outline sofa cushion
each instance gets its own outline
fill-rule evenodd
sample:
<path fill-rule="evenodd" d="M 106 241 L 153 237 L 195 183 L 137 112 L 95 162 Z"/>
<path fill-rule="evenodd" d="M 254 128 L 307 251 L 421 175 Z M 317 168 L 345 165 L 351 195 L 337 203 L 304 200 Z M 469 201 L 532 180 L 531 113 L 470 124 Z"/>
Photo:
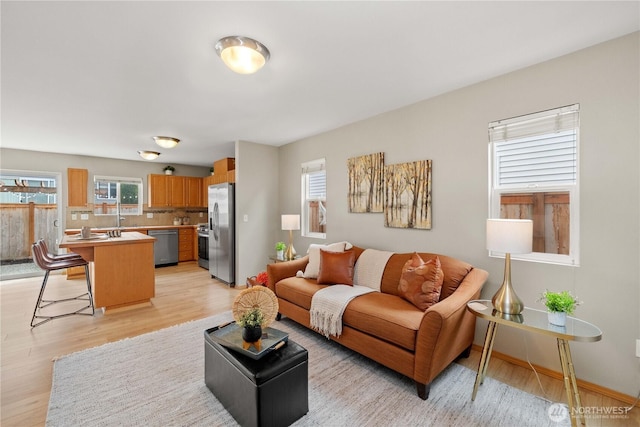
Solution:
<path fill-rule="evenodd" d="M 425 313 L 404 299 L 392 295 L 376 292 L 372 292 L 357 297 L 348 304 L 343 316 L 343 324 L 363 332 L 400 346 L 410 351 L 415 351 L 416 336 L 423 317 Z"/>
<path fill-rule="evenodd" d="M 335 252 L 343 252 L 346 246 L 346 242 L 337 242 L 339 243 L 328 244 L 330 245 L 311 244 L 308 249 L 309 261 L 307 265 L 303 274 L 303 278 L 314 279 L 318 277 L 320 265 L 320 249 Z"/>
<path fill-rule="evenodd" d="M 319 285 L 315 279 L 308 279 L 296 277 L 288 277 L 277 282 L 275 292 L 277 296 L 309 311 L 311 307 L 311 301 L 314 293 L 323 288 L 327 287 L 329 285 Z"/>
<path fill-rule="evenodd" d="M 401 278 L 398 285 L 399 294 L 405 299 L 413 304 L 421 310 L 425 310 L 434 304 L 438 302 L 443 282 L 443 274 L 440 261 L 438 256 L 431 259 L 426 262 L 415 252 L 410 260 L 406 262 L 403 268 Z"/>
<path fill-rule="evenodd" d="M 320 249 L 320 264 L 317 282 L 320 284 L 336 284 L 353 285 L 353 276 L 355 257 L 354 252 L 350 250 L 343 252 L 333 252 Z"/>

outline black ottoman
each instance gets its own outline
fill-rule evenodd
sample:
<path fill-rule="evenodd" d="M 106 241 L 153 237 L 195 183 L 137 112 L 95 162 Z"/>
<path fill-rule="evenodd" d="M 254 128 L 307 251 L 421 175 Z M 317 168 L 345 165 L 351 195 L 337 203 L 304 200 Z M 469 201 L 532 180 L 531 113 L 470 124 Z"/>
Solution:
<path fill-rule="evenodd" d="M 308 412 L 308 351 L 289 339 L 286 345 L 279 349 L 271 352 L 256 360 L 224 347 L 210 338 L 209 331 L 205 331 L 205 384 L 241 426 L 288 426 Z"/>

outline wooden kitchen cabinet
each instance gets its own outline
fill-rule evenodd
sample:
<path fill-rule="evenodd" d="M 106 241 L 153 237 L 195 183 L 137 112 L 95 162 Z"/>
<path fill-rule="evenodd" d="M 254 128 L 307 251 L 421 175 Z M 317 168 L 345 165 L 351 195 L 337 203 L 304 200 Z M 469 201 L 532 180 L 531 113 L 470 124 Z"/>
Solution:
<path fill-rule="evenodd" d="M 170 190 L 169 201 L 170 199 L 169 206 L 180 207 L 186 207 L 185 186 L 185 177 L 181 176 L 165 176 L 168 178 Z"/>
<path fill-rule="evenodd" d="M 68 207 L 87 207 L 88 181 L 88 169 L 68 168 L 67 173 Z"/>
<path fill-rule="evenodd" d="M 148 177 L 148 207 L 186 207 L 186 200 L 185 181 L 187 177 L 182 176 L 164 175 L 150 174 Z"/>
<path fill-rule="evenodd" d="M 206 203 L 202 201 L 202 178 L 198 177 L 185 177 L 185 183 L 186 207 L 201 207 L 206 206 Z"/>
<path fill-rule="evenodd" d="M 190 261 L 195 260 L 194 249 L 193 251 L 194 246 L 193 242 L 194 238 L 194 229 L 190 227 L 179 228 L 179 262 Z"/>
<path fill-rule="evenodd" d="M 170 196 L 169 183 L 166 175 L 148 175 L 148 207 L 165 207 L 169 206 L 169 198 Z"/>
<path fill-rule="evenodd" d="M 209 176 L 202 178 L 202 203 L 205 208 L 208 203 L 208 187 L 211 185 L 225 183 L 235 183 L 235 158 L 225 158 L 214 162 L 214 175 Z"/>

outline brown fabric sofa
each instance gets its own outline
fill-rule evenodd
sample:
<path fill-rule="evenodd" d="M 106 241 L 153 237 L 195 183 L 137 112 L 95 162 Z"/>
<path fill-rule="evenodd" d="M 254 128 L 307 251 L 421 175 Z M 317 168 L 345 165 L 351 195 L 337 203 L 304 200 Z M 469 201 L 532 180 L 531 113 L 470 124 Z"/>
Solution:
<path fill-rule="evenodd" d="M 385 366 L 411 378 L 415 381 L 419 397 L 427 400 L 431 381 L 459 356 L 469 356 L 475 329 L 475 316 L 466 309 L 467 302 L 479 298 L 481 289 L 489 275 L 486 271 L 451 257 L 439 255 L 444 277 L 440 300 L 424 312 L 398 295 L 397 289 L 405 262 L 411 258 L 412 253 L 398 253 L 391 256 L 384 270 L 380 292 L 373 292 L 357 297 L 348 304 L 343 316 L 343 331 L 339 337 L 330 337 L 335 341 Z M 307 256 L 296 260 L 267 265 L 268 286 L 278 297 L 279 313 L 309 328 L 311 300 L 314 293 L 329 285 L 319 285 L 316 280 L 295 277 L 298 270 L 304 270 L 308 260 Z M 354 246 L 356 261 L 364 249 Z M 419 253 L 424 260 L 430 259 L 437 254 Z"/>

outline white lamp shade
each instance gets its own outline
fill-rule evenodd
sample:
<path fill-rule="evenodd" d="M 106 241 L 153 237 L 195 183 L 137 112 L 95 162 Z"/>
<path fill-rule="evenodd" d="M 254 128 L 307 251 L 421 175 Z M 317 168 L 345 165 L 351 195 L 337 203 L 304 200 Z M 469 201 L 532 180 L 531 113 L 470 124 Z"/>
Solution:
<path fill-rule="evenodd" d="M 486 230 L 486 245 L 488 250 L 493 251 L 514 254 L 522 254 L 532 252 L 532 246 L 533 224 L 532 220 L 509 219 L 487 219 Z"/>
<path fill-rule="evenodd" d="M 300 230 L 300 215 L 294 214 L 283 214 L 281 217 L 281 226 L 282 230 Z"/>

